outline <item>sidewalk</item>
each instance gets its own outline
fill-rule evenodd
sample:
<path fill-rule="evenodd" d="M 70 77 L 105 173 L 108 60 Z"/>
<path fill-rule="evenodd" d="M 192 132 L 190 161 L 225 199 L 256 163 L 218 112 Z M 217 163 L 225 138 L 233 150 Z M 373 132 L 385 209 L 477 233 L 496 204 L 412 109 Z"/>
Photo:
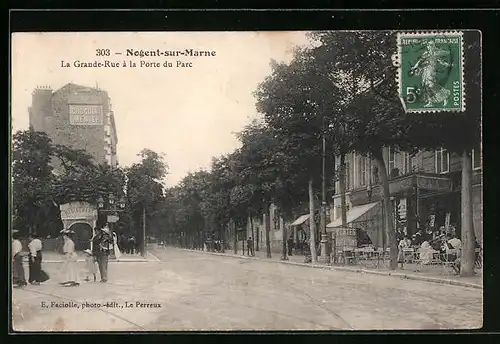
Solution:
<path fill-rule="evenodd" d="M 415 264 L 405 264 L 404 269 L 390 270 L 381 261 L 381 266 L 377 268 L 372 268 L 361 265 L 334 265 L 318 262 L 314 264 L 308 263 L 304 263 L 304 255 L 296 255 L 288 256 L 288 260 L 281 260 L 281 253 L 271 252 L 272 258 L 267 258 L 266 251 L 256 251 L 254 256 L 241 255 L 241 248 L 235 256 L 233 249 L 224 251 L 226 253 L 201 251 L 186 249 L 185 250 L 189 251 L 235 258 L 251 259 L 255 259 L 269 262 L 287 264 L 316 268 L 369 274 L 384 275 L 399 278 L 460 286 L 479 289 L 483 288 L 482 274 L 471 277 L 461 277 L 448 272 L 441 266 L 418 266 Z"/>
<path fill-rule="evenodd" d="M 119 260 L 110 257 L 109 261 L 110 263 L 123 262 L 159 262 L 159 259 L 149 252 L 145 252 L 147 253 L 145 257 L 143 257 L 139 254 L 122 254 Z M 62 255 L 56 252 L 52 251 L 43 251 L 43 263 L 62 263 L 63 259 Z M 82 252 L 76 252 L 78 256 L 78 262 L 85 262 L 85 254 Z M 25 264 L 27 264 L 27 258 L 25 258 Z"/>

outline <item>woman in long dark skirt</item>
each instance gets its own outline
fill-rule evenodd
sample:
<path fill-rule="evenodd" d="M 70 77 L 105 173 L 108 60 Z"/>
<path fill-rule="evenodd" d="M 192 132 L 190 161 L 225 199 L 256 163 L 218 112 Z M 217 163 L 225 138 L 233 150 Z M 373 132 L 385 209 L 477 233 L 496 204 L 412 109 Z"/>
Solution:
<path fill-rule="evenodd" d="M 30 234 L 29 237 L 30 241 L 28 245 L 29 251 L 29 277 L 28 282 L 34 285 L 37 285 L 43 282 L 41 265 L 42 259 L 42 243 L 36 234 Z"/>
<path fill-rule="evenodd" d="M 12 235 L 13 239 L 12 244 L 13 269 L 13 283 L 15 287 L 22 287 L 27 285 L 23 264 L 22 245 L 19 239 L 18 231 L 14 230 Z"/>

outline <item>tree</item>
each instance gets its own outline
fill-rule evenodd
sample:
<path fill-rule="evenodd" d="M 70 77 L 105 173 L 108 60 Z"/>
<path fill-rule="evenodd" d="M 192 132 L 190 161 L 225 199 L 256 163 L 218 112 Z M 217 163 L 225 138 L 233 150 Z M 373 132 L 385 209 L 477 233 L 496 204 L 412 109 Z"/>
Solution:
<path fill-rule="evenodd" d="M 310 53 L 313 57 L 316 74 L 322 75 L 344 92 L 331 114 L 336 124 L 333 131 L 337 140 L 336 144 L 341 158 L 340 183 L 342 196 L 345 190 L 345 175 L 344 156 L 349 150 L 372 156 L 378 166 L 382 184 L 385 219 L 385 232 L 388 237 L 391 250 L 391 269 L 397 268 L 397 246 L 392 219 L 392 208 L 390 201 L 388 178 L 382 154 L 383 147 L 396 145 L 404 146 L 402 129 L 406 123 L 402 115 L 402 107 L 397 97 L 397 88 L 395 82 L 396 70 L 392 63 L 391 55 L 396 52 L 395 47 L 396 38 L 394 32 L 384 31 L 359 31 L 355 32 L 314 32 L 310 37 L 320 42 Z M 346 221 L 344 210 L 342 215 L 343 226 Z M 346 200 L 342 197 L 342 205 L 344 209 Z"/>
<path fill-rule="evenodd" d="M 257 99 L 257 109 L 264 114 L 265 121 L 273 131 L 275 139 L 280 142 L 281 151 L 286 158 L 281 160 L 285 163 L 287 173 L 282 178 L 283 183 L 289 184 L 290 178 L 296 189 L 303 192 L 298 203 L 308 194 L 311 214 L 310 223 L 311 239 L 310 243 L 312 258 L 316 261 L 316 248 L 314 216 L 314 202 L 317 197 L 314 191 L 314 183 L 320 181 L 322 174 L 322 146 L 323 136 L 331 127 L 327 115 L 330 111 L 324 100 L 326 99 L 330 102 L 337 98 L 337 88 L 332 84 L 324 85 L 325 78 L 318 78 L 318 74 L 310 67 L 313 62 L 309 50 L 297 50 L 293 60 L 289 65 L 272 62 L 272 73 L 259 87 L 255 94 Z M 333 166 L 333 154 L 325 156 L 328 166 Z M 326 135 L 327 146 L 333 146 L 333 135 Z M 332 169 L 329 168 L 330 175 L 324 177 L 331 181 Z"/>
<path fill-rule="evenodd" d="M 283 172 L 280 166 L 284 166 L 278 162 L 284 157 L 280 151 L 279 143 L 275 138 L 272 131 L 265 124 L 260 121 L 254 121 L 245 127 L 243 131 L 237 135 L 242 145 L 237 154 L 238 167 L 235 174 L 237 184 L 243 186 L 244 202 L 251 224 L 253 241 L 258 243 L 258 238 L 255 238 L 253 227 L 253 218 L 258 215 L 263 213 L 267 214 L 270 203 L 276 203 L 283 207 L 286 202 L 283 197 L 283 185 L 280 178 Z M 265 224 L 267 257 L 271 258 L 269 227 L 266 214 L 266 219 Z"/>
<path fill-rule="evenodd" d="M 465 102 L 466 106 L 465 111 L 458 113 L 441 112 L 433 114 L 418 114 L 410 116 L 411 124 L 407 133 L 408 138 L 419 148 L 430 149 L 445 148 L 450 152 L 455 153 L 462 157 L 461 208 L 461 235 L 462 243 L 461 266 L 461 276 L 470 276 L 474 275 L 475 249 L 475 238 L 472 211 L 472 191 L 471 184 L 472 172 L 471 151 L 479 147 L 481 143 L 481 51 L 480 44 L 481 40 L 479 31 L 463 31 L 464 59 L 464 68 Z M 426 132 L 425 136 L 420 134 Z"/>
<path fill-rule="evenodd" d="M 439 113 L 435 114 L 405 114 L 398 97 L 396 79 L 396 66 L 392 64 L 392 54 L 396 53 L 396 33 L 392 31 L 359 31 L 355 32 L 316 32 L 310 35 L 320 43 L 317 47 L 312 49 L 314 64 L 324 75 L 328 76 L 342 89 L 349 91 L 344 100 L 340 104 L 344 110 L 337 113 L 337 121 L 349 126 L 351 133 L 347 135 L 337 135 L 347 139 L 349 149 L 373 157 L 377 165 L 382 180 L 383 199 L 386 217 L 385 228 L 391 250 L 391 268 L 396 269 L 396 245 L 393 226 L 387 173 L 382 155 L 382 149 L 389 146 L 412 153 L 420 149 L 433 149 L 443 147 L 463 155 L 463 178 L 462 200 L 464 221 L 465 225 L 463 234 L 465 262 L 462 266 L 462 275 L 471 274 L 473 262 L 473 232 L 471 228 L 471 211 L 468 200 L 470 196 L 467 185 L 470 180 L 468 174 L 470 164 L 469 151 L 480 143 L 480 107 L 479 98 L 480 71 L 479 40 L 478 33 L 469 31 L 464 33 L 466 63 L 465 78 L 470 91 L 466 92 L 468 110 L 462 114 Z"/>
<path fill-rule="evenodd" d="M 145 255 L 145 249 L 146 213 L 153 212 L 158 205 L 164 200 L 162 181 L 168 173 L 168 166 L 161 155 L 149 149 L 143 149 L 138 155 L 141 159 L 140 163 L 136 163 L 126 169 L 126 184 L 127 206 L 131 216 L 131 228 L 135 227 L 134 233 L 140 234 L 138 223 L 142 223 L 142 235 L 137 235 L 142 245 L 142 254 Z"/>
<path fill-rule="evenodd" d="M 53 182 L 52 167 L 49 165 L 53 151 L 52 142 L 45 133 L 30 130 L 16 132 L 13 137 L 12 162 L 12 177 L 13 213 L 14 217 L 13 221 L 13 225 L 24 234 L 36 231 L 41 235 L 52 234 L 52 231 L 59 229 L 57 225 L 57 217 L 53 201 L 52 188 Z"/>

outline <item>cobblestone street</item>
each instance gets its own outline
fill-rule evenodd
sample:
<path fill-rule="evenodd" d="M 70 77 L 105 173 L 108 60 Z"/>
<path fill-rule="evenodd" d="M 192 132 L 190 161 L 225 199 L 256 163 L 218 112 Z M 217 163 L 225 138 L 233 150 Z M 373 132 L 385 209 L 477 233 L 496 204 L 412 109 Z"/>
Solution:
<path fill-rule="evenodd" d="M 202 330 L 359 330 L 382 329 L 469 329 L 482 327 L 482 290 L 449 285 L 338 271 L 332 271 L 252 260 L 230 258 L 171 248 L 152 251 L 161 261 L 110 263 L 109 284 L 83 282 L 79 287 L 62 287 L 58 285 L 58 263 L 45 263 L 44 268 L 53 278 L 42 285 L 13 290 L 13 328 L 19 331 L 106 331 L 129 330 L 137 331 Z M 71 305 L 72 300 L 74 308 L 60 308 L 55 305 Z M 97 304 L 103 304 L 99 310 Z"/>

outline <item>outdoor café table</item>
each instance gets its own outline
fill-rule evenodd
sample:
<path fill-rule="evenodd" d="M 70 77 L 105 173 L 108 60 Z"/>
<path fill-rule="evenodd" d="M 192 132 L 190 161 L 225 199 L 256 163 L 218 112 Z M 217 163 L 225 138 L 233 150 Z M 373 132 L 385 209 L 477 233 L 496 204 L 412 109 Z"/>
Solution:
<path fill-rule="evenodd" d="M 368 248 L 366 247 L 362 248 L 354 249 L 358 257 L 365 260 L 369 259 L 373 256 L 374 252 L 374 250 L 373 248 Z"/>
<path fill-rule="evenodd" d="M 414 249 L 412 248 L 405 248 L 403 249 L 405 262 L 413 262 L 414 258 Z"/>

